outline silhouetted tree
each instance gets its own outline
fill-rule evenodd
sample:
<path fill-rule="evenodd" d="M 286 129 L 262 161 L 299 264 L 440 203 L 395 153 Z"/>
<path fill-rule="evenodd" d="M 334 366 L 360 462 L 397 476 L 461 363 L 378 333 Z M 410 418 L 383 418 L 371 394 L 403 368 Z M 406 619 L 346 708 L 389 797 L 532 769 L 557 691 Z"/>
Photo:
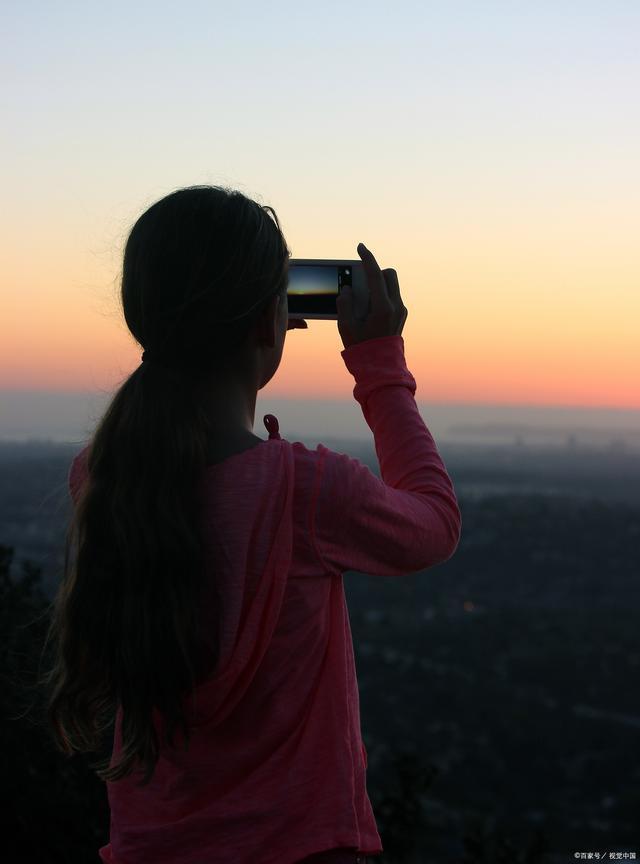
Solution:
<path fill-rule="evenodd" d="M 407 748 L 391 752 L 389 767 L 383 770 L 385 793 L 377 792 L 377 785 L 372 781 L 370 796 L 383 846 L 385 850 L 381 859 L 385 864 L 404 864 L 408 857 L 416 848 L 417 839 L 422 829 L 427 827 L 426 815 L 420 798 L 429 788 L 438 772 L 436 765 L 425 765 L 415 750 Z"/>
<path fill-rule="evenodd" d="M 98 847 L 107 843 L 109 814 L 105 785 L 99 782 L 82 757 L 65 757 L 56 750 L 44 724 L 44 698 L 35 685 L 41 662 L 45 660 L 43 649 L 49 618 L 50 605 L 40 587 L 42 569 L 29 562 L 22 562 L 22 576 L 14 581 L 10 574 L 14 549 L 0 544 L 0 703 L 3 717 L 0 734 L 5 801 L 2 811 L 3 846 L 12 850 L 11 860 L 26 864 L 96 864 Z"/>
<path fill-rule="evenodd" d="M 463 836 L 464 854 L 460 864 L 539 864 L 542 860 L 542 856 L 547 850 L 547 843 L 543 828 L 537 827 L 524 846 L 521 842 L 516 843 L 506 835 L 504 828 L 495 822 L 494 818 L 483 816 L 468 818 Z"/>

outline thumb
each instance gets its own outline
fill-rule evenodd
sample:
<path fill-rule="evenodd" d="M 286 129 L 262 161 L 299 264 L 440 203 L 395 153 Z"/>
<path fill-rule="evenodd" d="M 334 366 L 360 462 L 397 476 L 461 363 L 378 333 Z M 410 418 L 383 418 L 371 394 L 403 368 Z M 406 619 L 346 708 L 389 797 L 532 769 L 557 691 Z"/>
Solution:
<path fill-rule="evenodd" d="M 352 291 L 350 286 L 343 286 L 341 289 L 336 299 L 336 305 L 341 310 L 341 314 L 346 315 L 350 314 L 352 305 Z"/>

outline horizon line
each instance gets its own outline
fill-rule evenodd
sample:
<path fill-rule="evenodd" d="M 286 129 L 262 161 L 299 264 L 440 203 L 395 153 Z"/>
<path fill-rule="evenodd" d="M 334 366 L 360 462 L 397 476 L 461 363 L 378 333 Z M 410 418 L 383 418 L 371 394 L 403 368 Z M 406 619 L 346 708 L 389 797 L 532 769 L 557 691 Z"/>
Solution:
<path fill-rule="evenodd" d="M 615 411 L 633 413 L 640 413 L 640 406 L 579 403 L 557 402 L 504 402 L 473 400 L 433 400 L 416 397 L 416 403 L 423 403 L 435 406 L 464 407 L 515 408 L 588 410 L 597 411 Z M 100 388 L 90 389 L 20 388 L 4 387 L 0 389 L 0 398 L 3 394 L 20 395 L 68 395 L 113 398 L 119 388 L 115 387 L 111 390 L 105 390 Z M 353 395 L 337 396 L 320 395 L 316 397 L 274 394 L 262 398 L 258 390 L 258 400 L 265 398 L 293 402 L 326 402 L 349 403 L 354 401 Z"/>

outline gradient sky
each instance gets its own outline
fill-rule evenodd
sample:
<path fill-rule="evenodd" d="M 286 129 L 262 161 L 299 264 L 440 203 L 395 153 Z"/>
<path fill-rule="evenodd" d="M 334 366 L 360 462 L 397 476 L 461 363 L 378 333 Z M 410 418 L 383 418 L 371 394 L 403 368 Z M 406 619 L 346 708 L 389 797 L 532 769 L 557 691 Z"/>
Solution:
<path fill-rule="evenodd" d="M 133 222 L 154 201 L 181 186 L 203 183 L 226 184 L 275 207 L 294 257 L 354 257 L 360 239 L 374 251 L 382 267 L 396 267 L 409 316 L 403 332 L 407 361 L 424 401 L 640 408 L 640 51 L 640 2 L 384 2 L 164 3 L 24 2 L 3 7 L 1 208 L 0 389 L 113 389 L 139 362 L 140 350 L 126 328 L 118 303 L 118 280 L 124 241 Z M 334 322 L 310 322 L 308 331 L 289 332 L 281 367 L 264 392 L 277 396 L 349 397 L 353 382 L 340 357 L 341 341 Z"/>

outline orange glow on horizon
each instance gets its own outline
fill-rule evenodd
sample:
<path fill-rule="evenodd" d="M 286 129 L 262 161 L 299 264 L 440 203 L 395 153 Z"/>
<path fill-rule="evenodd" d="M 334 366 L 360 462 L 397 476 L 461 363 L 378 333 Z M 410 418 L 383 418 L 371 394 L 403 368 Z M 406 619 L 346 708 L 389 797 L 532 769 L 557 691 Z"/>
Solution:
<path fill-rule="evenodd" d="M 403 333 L 408 367 L 417 379 L 417 401 L 452 403 L 640 408 L 640 360 L 635 322 L 640 321 L 640 293 L 619 288 L 616 301 L 602 306 L 594 285 L 582 282 L 579 303 L 562 275 L 560 287 L 534 271 L 516 278 L 511 263 L 502 277 L 476 271 L 474 277 L 453 265 L 447 277 L 445 262 L 422 262 L 407 255 L 406 265 L 397 264 L 403 299 L 410 312 Z M 2 300 L 3 338 L 0 342 L 0 390 L 112 390 L 137 366 L 141 352 L 125 325 L 119 305 L 117 279 L 97 271 L 63 281 L 46 271 L 42 264 L 33 267 L 22 291 L 6 292 Z M 288 331 L 281 366 L 262 393 L 291 398 L 350 398 L 354 382 L 339 354 L 343 347 L 335 322 L 309 320 L 309 329 Z M 22 281 L 19 273 L 13 273 L 14 283 Z M 72 272 L 71 264 L 61 269 Z"/>

